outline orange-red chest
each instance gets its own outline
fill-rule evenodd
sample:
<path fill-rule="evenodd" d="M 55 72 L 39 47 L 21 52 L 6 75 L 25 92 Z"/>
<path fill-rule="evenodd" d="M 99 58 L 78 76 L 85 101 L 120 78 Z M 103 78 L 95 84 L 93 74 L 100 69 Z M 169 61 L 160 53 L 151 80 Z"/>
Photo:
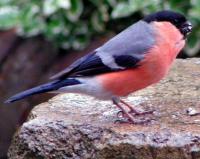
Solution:
<path fill-rule="evenodd" d="M 184 47 L 185 43 L 181 34 L 171 23 L 165 22 L 160 23 L 155 21 L 153 24 L 157 31 L 156 34 L 156 45 L 151 48 L 145 55 L 145 58 L 139 63 L 139 67 L 117 72 L 109 73 L 102 75 L 97 75 L 97 80 L 101 82 L 104 89 L 109 91 L 118 96 L 125 96 L 133 92 L 144 88 L 148 86 L 161 80 L 165 76 L 169 69 L 173 61 L 182 48 Z"/>

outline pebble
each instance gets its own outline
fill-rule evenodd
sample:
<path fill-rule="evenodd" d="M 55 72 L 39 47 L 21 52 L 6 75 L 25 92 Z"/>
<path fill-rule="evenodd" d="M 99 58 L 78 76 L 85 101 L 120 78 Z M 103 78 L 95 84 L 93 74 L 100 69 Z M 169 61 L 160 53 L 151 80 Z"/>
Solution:
<path fill-rule="evenodd" d="M 187 114 L 191 116 L 200 115 L 200 112 L 199 112 L 195 109 L 191 107 L 189 107 L 186 111 Z"/>

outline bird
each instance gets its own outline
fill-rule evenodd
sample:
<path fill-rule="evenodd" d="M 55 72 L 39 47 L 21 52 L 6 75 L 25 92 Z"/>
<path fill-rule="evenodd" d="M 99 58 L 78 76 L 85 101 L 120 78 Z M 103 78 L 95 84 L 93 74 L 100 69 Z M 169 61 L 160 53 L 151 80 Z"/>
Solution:
<path fill-rule="evenodd" d="M 188 35 L 192 30 L 192 26 L 191 22 L 187 20 L 185 16 L 181 13 L 170 10 L 161 10 L 146 16 L 112 38 L 99 47 L 82 57 L 60 72 L 51 77 L 49 82 L 35 87 L 17 94 L 9 98 L 5 103 L 11 103 L 33 95 L 47 92 L 54 93 L 76 93 L 89 95 L 101 100 L 111 100 L 120 110 L 127 122 L 134 124 L 140 123 L 136 119 L 135 115 L 144 115 L 149 112 L 140 112 L 130 105 L 121 99 L 121 97 L 125 97 L 132 93 L 145 88 L 160 81 L 168 72 L 173 62 L 180 51 L 184 48 Z"/>

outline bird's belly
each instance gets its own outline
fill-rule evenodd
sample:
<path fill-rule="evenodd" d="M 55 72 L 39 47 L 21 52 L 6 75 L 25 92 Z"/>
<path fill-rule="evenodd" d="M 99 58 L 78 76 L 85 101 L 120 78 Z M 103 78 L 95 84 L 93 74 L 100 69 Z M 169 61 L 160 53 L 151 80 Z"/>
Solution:
<path fill-rule="evenodd" d="M 74 85 L 70 86 L 63 87 L 57 90 L 56 92 L 59 93 L 75 93 L 84 94 L 95 97 L 96 98 L 103 100 L 110 100 L 113 96 L 114 95 L 110 92 L 103 89 L 101 84 L 96 79 L 96 78 L 84 78 L 79 77 L 81 78 L 76 78 L 81 84 Z"/>
<path fill-rule="evenodd" d="M 102 82 L 102 85 L 104 89 L 111 91 L 111 93 L 117 96 L 126 96 L 131 93 L 144 88 L 152 84 L 156 83 L 162 79 L 168 71 L 169 67 L 168 69 L 167 65 L 160 65 L 158 62 L 157 66 L 154 64 L 145 64 L 142 66 L 140 66 L 137 68 L 130 69 L 118 72 L 110 73 L 98 76 L 97 79 Z"/>

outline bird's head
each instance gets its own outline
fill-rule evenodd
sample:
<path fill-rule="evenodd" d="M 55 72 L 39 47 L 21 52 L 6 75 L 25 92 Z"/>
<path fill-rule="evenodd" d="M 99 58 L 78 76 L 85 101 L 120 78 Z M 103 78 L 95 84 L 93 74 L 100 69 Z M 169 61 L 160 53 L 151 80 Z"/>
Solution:
<path fill-rule="evenodd" d="M 164 21 L 169 22 L 175 26 L 176 26 L 177 29 L 182 33 L 185 38 L 186 38 L 186 37 L 192 30 L 192 26 L 191 22 L 188 21 L 183 14 L 172 11 L 166 10 L 162 11 L 160 11 L 149 15 L 144 18 L 143 20 L 147 22 L 148 23 L 154 22 L 155 21 L 160 22 Z"/>

